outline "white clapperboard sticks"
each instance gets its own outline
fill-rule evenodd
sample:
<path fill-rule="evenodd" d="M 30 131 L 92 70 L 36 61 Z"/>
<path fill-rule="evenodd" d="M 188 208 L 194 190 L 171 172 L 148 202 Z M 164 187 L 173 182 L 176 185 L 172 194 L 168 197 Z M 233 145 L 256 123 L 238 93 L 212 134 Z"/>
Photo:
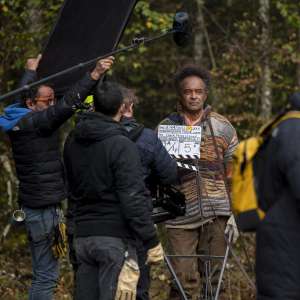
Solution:
<path fill-rule="evenodd" d="M 194 171 L 197 171 L 197 167 L 196 166 L 177 161 L 177 166 L 181 168 L 183 168 Z M 173 155 L 175 154 L 171 155 L 173 158 L 178 159 L 199 159 L 199 157 L 197 156 L 191 155 L 193 156 L 185 155 Z"/>

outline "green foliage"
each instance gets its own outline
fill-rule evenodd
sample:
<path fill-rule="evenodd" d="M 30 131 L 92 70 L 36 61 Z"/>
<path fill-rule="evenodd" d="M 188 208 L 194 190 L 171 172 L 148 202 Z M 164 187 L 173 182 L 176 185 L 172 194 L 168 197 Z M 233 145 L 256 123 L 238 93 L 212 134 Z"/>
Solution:
<path fill-rule="evenodd" d="M 205 41 L 203 65 L 212 70 L 212 57 L 217 65 L 212 71 L 213 89 L 209 99 L 214 109 L 227 116 L 237 129 L 241 139 L 254 134 L 264 121 L 258 117 L 261 107 L 260 100 L 263 56 L 260 43 L 262 24 L 258 16 L 259 0 L 206 0 L 203 12 L 208 38 L 212 48 L 212 54 L 208 50 L 206 38 Z M 112 77 L 127 86 L 135 89 L 141 101 L 136 117 L 148 126 L 155 127 L 164 116 L 175 109 L 178 98 L 173 87 L 173 73 L 184 63 L 193 61 L 193 43 L 185 48 L 175 47 L 171 36 L 143 46 L 136 50 L 120 54 L 113 69 Z M 21 75 L 27 57 L 37 55 L 45 45 L 50 30 L 54 23 L 63 0 L 0 0 L 0 94 L 10 90 L 15 87 Z M 296 0 L 271 0 L 271 46 L 267 54 L 270 55 L 272 78 L 272 106 L 274 115 L 286 105 L 288 95 L 297 89 L 296 71 L 300 61 L 299 51 L 300 5 Z M 149 37 L 158 35 L 171 27 L 174 12 L 183 8 L 188 10 L 193 18 L 199 13 L 196 9 L 196 0 L 183 1 L 175 0 L 139 0 L 121 40 L 120 47 L 129 45 L 134 37 Z M 8 220 L 10 213 L 7 204 L 7 173 L 0 166 L 0 224 L 2 228 Z M 238 284 L 232 284 L 234 299 L 252 299 L 238 271 L 234 270 Z M 0 274 L 0 299 L 3 291 L 8 300 L 12 290 L 18 290 L 20 299 L 24 299 L 25 287 L 13 286 L 7 281 L 4 285 Z M 10 236 L 9 248 L 17 252 L 18 245 L 25 248 L 24 235 Z M 66 273 L 59 287 L 58 298 L 65 293 L 69 295 L 70 286 L 65 283 L 70 281 L 70 273 Z M 10 155 L 9 144 L 2 133 L 0 136 L 0 154 Z M 12 263 L 5 262 L 2 251 L 3 269 L 12 268 Z M 159 278 L 158 286 L 162 286 L 169 278 Z M 193 30 L 194 35 L 204 29 L 195 26 Z M 160 271 L 154 271 L 152 276 L 159 277 Z M 9 252 L 7 248 L 2 248 L 5 253 Z M 25 277 L 27 271 L 20 271 Z M 20 253 L 28 258 L 28 253 Z M 239 286 L 239 296 L 237 296 L 237 286 Z M 0 103 L 0 111 L 4 104 Z M 5 290 L 1 290 L 1 286 L 5 286 Z"/>
<path fill-rule="evenodd" d="M 300 4 L 296 2 L 298 1 L 291 1 L 283 0 L 279 1 L 273 0 L 274 4 L 279 11 L 280 13 L 287 23 L 289 25 L 293 27 L 298 28 L 300 27 L 299 5 Z"/>
<path fill-rule="evenodd" d="M 22 72 L 26 58 L 32 56 L 36 56 L 42 49 L 43 43 L 46 39 L 56 17 L 61 5 L 62 0 L 43 1 L 44 0 L 0 0 L 0 59 L 0 94 L 15 87 L 16 83 Z"/>
<path fill-rule="evenodd" d="M 143 45 L 136 51 L 125 53 L 118 57 L 118 62 L 115 67 L 114 72 L 114 77 L 125 85 L 135 89 L 141 100 L 141 104 L 138 110 L 139 119 L 146 123 L 149 126 L 155 126 L 158 122 L 166 113 L 171 111 L 175 105 L 174 96 L 171 77 L 175 70 L 178 57 L 178 49 L 172 44 L 171 37 L 155 41 L 148 45 Z M 174 12 L 162 11 L 166 7 L 162 7 L 160 12 L 151 9 L 150 1 L 139 1 L 137 5 L 123 37 L 121 45 L 129 45 L 134 37 L 150 37 L 155 36 L 171 28 Z M 166 57 L 168 57 L 168 61 L 166 65 Z M 165 72 L 167 67 L 169 72 Z"/>

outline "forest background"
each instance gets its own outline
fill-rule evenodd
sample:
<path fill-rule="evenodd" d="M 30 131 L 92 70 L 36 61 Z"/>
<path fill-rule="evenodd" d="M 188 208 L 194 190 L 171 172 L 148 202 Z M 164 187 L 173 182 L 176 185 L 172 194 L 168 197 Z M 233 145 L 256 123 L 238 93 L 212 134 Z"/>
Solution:
<path fill-rule="evenodd" d="M 165 39 L 134 51 L 119 55 L 111 73 L 112 78 L 136 90 L 141 102 L 137 110 L 137 119 L 150 127 L 155 127 L 161 119 L 176 108 L 177 99 L 173 84 L 172 76 L 180 65 L 191 62 L 197 63 L 211 70 L 213 82 L 208 101 L 216 111 L 227 116 L 237 130 L 240 140 L 256 132 L 260 125 L 286 107 L 288 95 L 300 89 L 300 2 L 292 0 L 154 0 L 144 1 L 139 0 L 122 39 L 121 45 L 128 45 L 134 37 L 152 36 L 172 26 L 172 20 L 175 12 L 181 10 L 189 11 L 193 24 L 193 40 L 187 48 L 177 48 L 171 39 Z M 15 88 L 23 72 L 26 58 L 36 56 L 41 50 L 55 21 L 63 0 L 0 0 L 0 95 Z M 0 299 L 24 299 L 30 280 L 30 260 L 25 233 L 22 229 L 12 228 L 5 239 L 1 238 L 0 245 Z M 17 183 L 9 143 L 6 136 L 0 132 L 0 235 L 7 227 L 13 210 L 17 207 L 16 198 Z M 225 299 L 254 299 L 253 293 L 235 261 L 231 259 L 227 265 L 224 287 L 226 288 Z M 252 235 L 243 235 L 243 239 L 235 246 L 239 258 L 249 275 L 253 278 L 254 244 Z M 71 299 L 72 279 L 69 263 L 65 260 L 62 266 L 62 276 L 57 292 L 57 299 Z M 169 281 L 168 273 L 161 274 L 160 270 L 153 270 L 152 299 L 164 299 Z M 8 102 L 2 102 L 0 106 L 1 113 Z M 63 129 L 63 136 L 67 135 L 67 129 Z M 247 255 L 242 249 L 247 249 Z"/>

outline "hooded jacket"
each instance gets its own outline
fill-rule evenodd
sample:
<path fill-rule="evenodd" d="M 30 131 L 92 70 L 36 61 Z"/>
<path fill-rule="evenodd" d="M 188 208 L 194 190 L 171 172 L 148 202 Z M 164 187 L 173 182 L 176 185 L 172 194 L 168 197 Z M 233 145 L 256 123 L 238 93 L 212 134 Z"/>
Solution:
<path fill-rule="evenodd" d="M 257 185 L 259 196 L 267 206 L 265 208 L 267 212 L 265 217 L 259 226 L 256 234 L 257 238 L 256 251 L 256 276 L 257 280 L 258 300 L 293 300 L 300 299 L 300 186 L 299 182 L 300 174 L 300 119 L 289 119 L 282 122 L 278 127 L 274 129 L 270 138 L 265 147 L 260 153 L 263 164 L 263 172 L 259 178 Z"/>
<path fill-rule="evenodd" d="M 61 157 L 60 146 L 59 133 L 58 129 L 66 120 L 72 116 L 77 104 L 84 100 L 96 81 L 87 75 L 71 88 L 60 101 L 44 110 L 35 112 L 22 107 L 18 103 L 7 108 L 4 115 L 0 117 L 0 125 L 8 134 L 10 138 L 15 162 L 17 175 L 19 182 L 19 191 L 18 198 L 20 204 L 31 208 L 43 208 L 52 205 L 59 204 L 66 196 L 64 177 L 64 169 Z"/>
<path fill-rule="evenodd" d="M 125 129 L 112 119 L 99 113 L 83 113 L 76 127 L 69 136 L 65 144 L 64 157 L 69 185 L 69 199 L 75 206 L 75 235 L 79 237 L 99 235 L 133 239 L 138 238 L 142 240 L 146 248 L 151 248 L 158 243 L 155 230 L 147 204 L 141 165 L 138 152 L 134 143 L 127 138 Z"/>
<path fill-rule="evenodd" d="M 18 103 L 17 103 L 9 106 L 4 109 L 4 115 L 0 117 L 0 128 L 1 128 L 6 132 L 12 129 L 17 124 L 19 120 L 30 112 L 32 112 L 28 109 L 23 107 Z"/>

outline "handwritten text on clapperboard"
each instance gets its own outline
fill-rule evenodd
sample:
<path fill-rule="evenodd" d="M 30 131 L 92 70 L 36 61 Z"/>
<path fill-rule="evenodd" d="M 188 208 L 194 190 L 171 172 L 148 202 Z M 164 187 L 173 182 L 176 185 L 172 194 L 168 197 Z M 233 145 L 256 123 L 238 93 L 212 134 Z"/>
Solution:
<path fill-rule="evenodd" d="M 158 128 L 158 136 L 162 142 L 169 154 L 177 158 L 200 158 L 200 153 L 201 131 L 201 126 L 164 125 L 160 125 Z"/>

